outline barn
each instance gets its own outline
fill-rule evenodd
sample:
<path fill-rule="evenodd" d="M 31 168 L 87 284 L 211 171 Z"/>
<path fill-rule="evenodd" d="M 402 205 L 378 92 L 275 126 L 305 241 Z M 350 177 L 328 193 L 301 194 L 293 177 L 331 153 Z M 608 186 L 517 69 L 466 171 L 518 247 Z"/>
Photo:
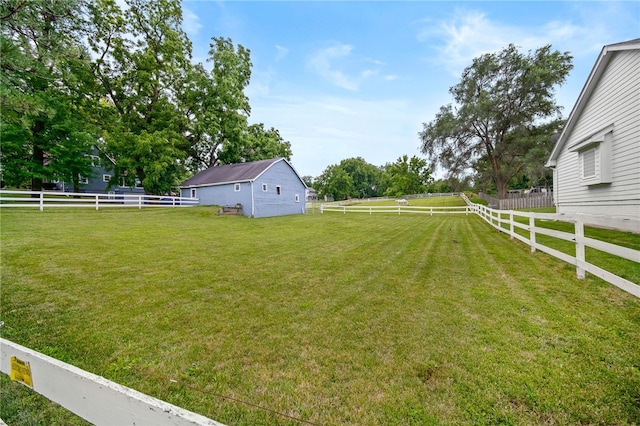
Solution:
<path fill-rule="evenodd" d="M 254 217 L 267 217 L 305 213 L 305 196 L 307 187 L 292 165 L 284 158 L 272 159 L 211 167 L 198 173 L 183 183 L 180 187 L 181 196 L 199 198 L 201 205 L 234 206 L 241 203 L 244 216 Z"/>
<path fill-rule="evenodd" d="M 554 199 L 558 213 L 616 216 L 633 219 L 640 219 L 640 38 L 628 41 L 604 46 L 555 145 L 546 166 L 554 168 Z"/>

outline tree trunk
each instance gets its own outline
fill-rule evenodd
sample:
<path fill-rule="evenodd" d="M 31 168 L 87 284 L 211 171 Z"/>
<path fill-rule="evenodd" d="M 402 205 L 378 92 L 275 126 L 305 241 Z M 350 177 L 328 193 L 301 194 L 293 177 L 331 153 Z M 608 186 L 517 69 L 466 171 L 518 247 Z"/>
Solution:
<path fill-rule="evenodd" d="M 496 188 L 498 192 L 498 198 L 502 199 L 507 198 L 507 187 L 508 181 L 505 181 L 501 173 L 499 161 L 495 156 L 491 155 L 491 162 L 493 171 L 494 181 L 496 185 Z"/>

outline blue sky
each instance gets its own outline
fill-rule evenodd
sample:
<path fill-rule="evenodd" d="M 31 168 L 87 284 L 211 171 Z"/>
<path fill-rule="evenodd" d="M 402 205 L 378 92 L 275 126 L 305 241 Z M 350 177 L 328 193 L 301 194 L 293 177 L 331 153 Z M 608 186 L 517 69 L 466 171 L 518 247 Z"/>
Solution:
<path fill-rule="evenodd" d="M 203 1 L 183 0 L 184 28 L 192 42 L 195 62 L 205 62 L 211 37 L 227 37 L 249 49 L 253 66 L 250 86 L 246 90 L 252 109 L 249 122 L 277 128 L 285 140 L 292 142 L 292 163 L 301 175 L 318 176 L 328 166 L 350 157 L 361 157 L 378 167 L 405 155 L 420 155 L 418 134 L 423 123 L 433 120 L 440 106 L 452 102 L 447 89 L 459 82 L 461 73 L 474 57 L 501 49 L 512 42 L 526 52 L 550 43 L 556 50 L 572 52 L 574 68 L 564 86 L 557 89 L 556 98 L 567 116 L 576 100 L 603 45 L 640 37 L 640 1 L 625 1 L 449 2 L 427 1 Z"/>

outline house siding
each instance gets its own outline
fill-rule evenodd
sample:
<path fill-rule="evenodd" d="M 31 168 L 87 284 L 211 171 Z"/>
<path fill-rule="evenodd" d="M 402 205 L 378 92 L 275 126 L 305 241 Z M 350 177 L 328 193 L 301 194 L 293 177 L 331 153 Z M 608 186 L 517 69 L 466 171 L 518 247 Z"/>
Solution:
<path fill-rule="evenodd" d="M 138 186 L 134 187 L 122 186 L 118 183 L 119 178 L 115 176 L 111 168 L 113 168 L 108 159 L 104 159 L 97 148 L 94 146 L 90 155 L 100 161 L 99 165 L 93 165 L 90 175 L 86 177 L 89 183 L 85 184 L 80 184 L 79 192 L 88 193 L 102 193 L 125 194 L 145 194 L 144 188 Z M 74 192 L 73 183 L 61 182 L 56 183 L 57 190 L 65 192 Z M 109 187 L 109 182 L 104 182 L 103 176 L 108 174 L 115 184 Z M 105 164 L 110 167 L 105 167 Z"/>
<path fill-rule="evenodd" d="M 251 184 L 248 182 L 239 182 L 240 186 L 240 191 L 235 192 L 234 187 L 235 183 L 231 183 L 219 185 L 201 186 L 196 188 L 196 196 L 199 200 L 200 205 L 234 206 L 239 203 L 243 205 L 243 214 L 250 215 L 251 199 Z M 191 188 L 181 188 L 181 197 L 191 197 Z"/>
<path fill-rule="evenodd" d="M 289 163 L 281 159 L 276 161 L 251 180 L 240 182 L 241 190 L 237 192 L 234 189 L 234 184 L 239 182 L 201 184 L 193 186 L 184 186 L 180 188 L 182 197 L 191 197 L 191 190 L 195 188 L 197 197 L 200 205 L 209 205 L 230 206 L 240 203 L 243 207 L 244 216 L 265 217 L 295 214 L 302 214 L 306 213 L 305 195 L 306 187 L 296 172 Z M 267 191 L 262 191 L 263 184 L 267 185 Z M 280 187 L 280 194 L 277 193 L 276 187 Z"/>
<path fill-rule="evenodd" d="M 254 217 L 264 217 L 305 213 L 305 192 L 306 188 L 294 170 L 285 161 L 281 161 L 274 164 L 261 175 L 254 183 Z M 275 190 L 278 185 L 282 189 L 279 196 Z M 267 184 L 267 190 L 265 193 L 262 189 L 263 184 Z M 296 193 L 298 196 L 298 202 L 294 201 Z"/>
<path fill-rule="evenodd" d="M 559 213 L 580 213 L 640 217 L 640 127 L 640 50 L 628 50 L 608 53 L 613 55 L 595 87 L 566 142 L 558 157 L 556 168 L 556 205 Z M 611 183 L 587 186 L 580 181 L 579 153 L 570 151 L 571 146 L 611 124 L 614 124 L 611 149 Z"/>

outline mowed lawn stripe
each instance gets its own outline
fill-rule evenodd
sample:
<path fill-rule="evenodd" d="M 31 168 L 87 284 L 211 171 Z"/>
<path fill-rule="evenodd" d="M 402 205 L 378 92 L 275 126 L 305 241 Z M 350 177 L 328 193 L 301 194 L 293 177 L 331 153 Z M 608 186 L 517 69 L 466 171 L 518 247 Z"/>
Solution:
<path fill-rule="evenodd" d="M 180 210 L 2 212 L 2 304 L 3 336 L 129 386 L 229 424 L 297 424 L 285 418 L 214 395 L 226 395 L 321 424 L 604 423 L 635 423 L 640 418 L 640 306 L 637 299 L 596 279 L 576 280 L 573 268 L 511 240 L 473 216 L 328 214 L 254 220 L 237 217 L 216 217 L 214 209 L 196 208 Z"/>

